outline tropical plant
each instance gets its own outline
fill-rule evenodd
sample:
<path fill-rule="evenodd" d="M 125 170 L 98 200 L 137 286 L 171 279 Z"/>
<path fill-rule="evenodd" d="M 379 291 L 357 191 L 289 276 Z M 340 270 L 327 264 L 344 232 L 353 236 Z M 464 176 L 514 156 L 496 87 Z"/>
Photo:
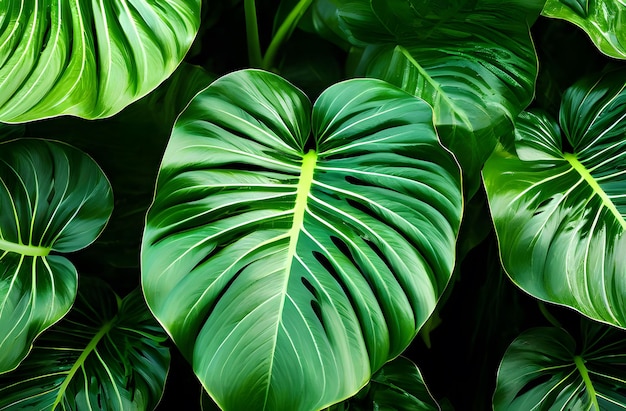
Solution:
<path fill-rule="evenodd" d="M 625 4 L 619 0 L 326 0 L 240 1 L 158 0 L 48 1 L 0 0 L 0 410 L 172 410 L 484 410 L 626 410 L 626 71 Z"/>

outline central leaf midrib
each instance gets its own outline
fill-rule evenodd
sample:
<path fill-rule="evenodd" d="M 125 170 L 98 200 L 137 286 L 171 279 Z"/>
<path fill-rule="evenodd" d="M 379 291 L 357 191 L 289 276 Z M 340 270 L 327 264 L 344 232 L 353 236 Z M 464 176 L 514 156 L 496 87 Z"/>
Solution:
<path fill-rule="evenodd" d="M 40 257 L 44 257 L 48 255 L 51 250 L 50 248 L 31 245 L 26 244 L 22 244 L 11 242 L 0 238 L 0 250 L 3 250 L 16 253 L 27 256 Z"/>
<path fill-rule="evenodd" d="M 276 324 L 277 328 L 274 334 L 274 351 L 277 343 L 278 331 L 279 326 L 282 321 L 282 313 L 284 306 L 291 269 L 296 252 L 299 236 L 304 224 L 304 218 L 308 199 L 313 181 L 313 177 L 318 157 L 317 152 L 313 150 L 309 150 L 302 158 L 302 162 L 300 174 L 297 187 L 296 196 L 293 212 L 293 218 L 291 227 L 288 233 L 289 243 L 285 264 L 285 270 L 283 286 L 281 290 L 282 296 L 278 312 Z M 270 361 L 263 409 L 266 408 L 270 388 L 274 357 L 273 351 Z"/>
<path fill-rule="evenodd" d="M 608 195 L 585 167 L 578 159 L 575 154 L 565 153 L 563 157 L 567 160 L 570 164 L 589 185 L 595 194 L 599 196 L 604 206 L 613 214 L 624 230 L 626 230 L 626 221 Z"/>

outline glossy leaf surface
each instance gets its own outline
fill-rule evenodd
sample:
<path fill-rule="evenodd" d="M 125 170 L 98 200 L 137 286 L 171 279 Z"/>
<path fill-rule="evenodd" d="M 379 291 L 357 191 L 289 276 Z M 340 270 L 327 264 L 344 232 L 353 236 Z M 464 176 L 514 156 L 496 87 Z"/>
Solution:
<path fill-rule="evenodd" d="M 497 385 L 493 403 L 495 411 L 522 411 L 537 409 L 549 411 L 566 410 L 626 410 L 626 367 L 624 361 L 626 357 L 626 340 L 622 332 L 604 325 L 589 323 L 584 324 L 582 331 L 583 336 L 582 347 L 578 347 L 574 338 L 562 328 L 536 328 L 526 331 L 511 344 L 504 356 L 498 372 Z"/>
<path fill-rule="evenodd" d="M 77 277 L 76 269 L 66 258 L 56 254 L 76 251 L 92 243 L 103 229 L 111 213 L 113 203 L 111 189 L 108 181 L 96 163 L 81 151 L 61 143 L 30 139 L 21 139 L 0 144 L 0 372 L 11 370 L 26 356 L 35 337 L 66 314 L 76 297 Z"/>
<path fill-rule="evenodd" d="M 626 59 L 626 29 L 626 3 L 621 0 L 547 0 L 542 12 L 544 16 L 566 20 L 583 29 L 601 52 L 613 58 Z"/>
<path fill-rule="evenodd" d="M 500 149 L 485 164 L 484 179 L 504 266 L 511 279 L 529 294 L 541 299 L 571 307 L 594 319 L 626 328 L 626 284 L 623 280 L 626 272 L 626 146 L 626 72 L 622 70 L 580 81 L 565 92 L 558 123 L 545 114 L 528 112 L 519 116 L 516 134 L 516 156 Z"/>
<path fill-rule="evenodd" d="M 104 411 L 151 410 L 155 408 L 162 394 L 169 365 L 169 350 L 161 344 L 168 338 L 146 307 L 140 289 L 136 290 L 122 300 L 106 284 L 81 278 L 81 286 L 76 303 L 66 318 L 46 332 L 38 339 L 31 353 L 16 370 L 0 377 L 0 410 L 22 409 L 27 410 L 100 410 Z"/>
<path fill-rule="evenodd" d="M 531 101 L 537 72 L 537 60 L 528 28 L 539 14 L 544 2 L 539 0 L 520 0 L 503 3 L 498 0 L 411 1 L 363 0 L 337 1 L 327 0 L 319 2 L 318 8 L 327 7 L 326 3 L 336 3 L 337 12 L 331 15 L 326 9 L 323 14 L 332 16 L 327 23 L 343 33 L 346 39 L 362 50 L 355 69 L 355 74 L 384 79 L 425 100 L 433 107 L 436 125 L 444 144 L 454 152 L 467 175 L 477 177 L 482 165 L 493 149 L 497 139 L 511 132 L 513 120 Z"/>
<path fill-rule="evenodd" d="M 197 96 L 177 121 L 160 170 L 155 200 L 148 214 L 142 253 L 142 282 L 148 305 L 189 361 L 206 389 L 222 409 L 317 410 L 356 394 L 385 362 L 402 352 L 431 313 L 450 276 L 454 265 L 454 248 L 462 207 L 459 168 L 450 153 L 439 143 L 432 122 L 432 111 L 426 103 L 378 79 L 356 79 L 340 83 L 324 91 L 313 106 L 301 92 L 275 74 L 247 69 L 222 77 Z"/>
<path fill-rule="evenodd" d="M 410 411 L 438 411 L 440 408 L 429 392 L 417 367 L 413 362 L 404 357 L 399 357 L 384 365 L 373 377 L 369 384 L 354 397 L 340 404 L 330 407 L 329 411 L 360 411 L 383 410 Z"/>
<path fill-rule="evenodd" d="M 26 0 L 7 0 L 2 3 L 0 19 L 0 120 L 6 122 L 20 122 L 68 114 L 86 118 L 98 118 L 112 115 L 149 92 L 169 76 L 180 62 L 191 45 L 199 26 L 200 0 L 137 0 L 129 2 L 118 0 L 97 1 L 85 0 L 70 1 Z"/>

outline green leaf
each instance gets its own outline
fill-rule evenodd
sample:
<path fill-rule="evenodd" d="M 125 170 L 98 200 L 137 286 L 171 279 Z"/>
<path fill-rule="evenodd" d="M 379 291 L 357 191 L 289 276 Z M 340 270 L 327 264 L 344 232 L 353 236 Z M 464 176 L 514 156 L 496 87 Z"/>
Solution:
<path fill-rule="evenodd" d="M 516 134 L 516 156 L 500 149 L 488 161 L 483 172 L 489 203 L 499 242 L 502 262 L 511 279 L 524 290 L 537 298 L 571 307 L 594 319 L 626 328 L 626 284 L 622 280 L 626 267 L 626 219 L 626 90 L 626 70 L 618 70 L 582 80 L 567 90 L 562 101 L 559 122 L 540 112 L 526 112 L 519 116 Z"/>
<path fill-rule="evenodd" d="M 64 410 L 153 410 L 161 398 L 169 365 L 169 349 L 161 344 L 168 338 L 145 307 L 141 291 L 137 289 L 122 300 L 105 283 L 81 278 L 81 286 L 76 303 L 66 318 L 41 336 L 27 359 L 14 371 L 0 376 L 0 410 L 17 409 L 53 410 L 58 407 Z"/>
<path fill-rule="evenodd" d="M 541 15 L 553 18 L 562 19 L 574 24 L 584 30 L 599 50 L 608 56 L 619 59 L 626 59 L 626 22 L 626 7 L 623 1 L 619 0 L 547 0 Z"/>
<path fill-rule="evenodd" d="M 49 2 L 42 0 L 8 0 L 3 2 L 2 24 L 0 26 L 0 120 L 6 122 L 21 122 L 67 114 L 90 119 L 111 116 L 132 102 L 147 94 L 172 73 L 189 49 L 199 27 L 200 0 L 138 1 L 128 2 L 117 0 L 98 2 L 87 0 Z"/>
<path fill-rule="evenodd" d="M 0 244 L 0 373 L 14 369 L 28 352 L 34 339 L 44 330 L 56 322 L 68 312 L 76 296 L 77 278 L 76 268 L 64 257 L 56 254 L 76 251 L 92 243 L 103 229 L 111 213 L 113 200 L 109 183 L 97 164 L 81 151 L 62 143 L 31 139 L 21 139 L 0 144 Z"/>
<path fill-rule="evenodd" d="M 433 107 L 437 129 L 444 144 L 455 153 L 473 191 L 477 188 L 481 167 L 493 149 L 498 138 L 509 133 L 513 127 L 513 120 L 532 100 L 537 69 L 537 60 L 528 28 L 539 14 L 543 5 L 541 0 L 514 0 L 504 4 L 499 0 L 398 1 L 376 0 L 351 0 L 337 3 L 336 24 L 353 45 L 362 49 L 354 75 L 381 78 L 425 100 Z"/>
<path fill-rule="evenodd" d="M 606 326 L 584 321 L 582 331 L 582 346 L 578 350 L 574 339 L 565 329 L 544 327 L 531 329 L 520 335 L 510 346 L 504 356 L 498 372 L 496 389 L 493 402 L 495 411 L 525 411 L 533 409 L 550 410 L 626 410 L 626 367 L 624 363 L 626 348 L 626 340 L 623 333 Z"/>
<path fill-rule="evenodd" d="M 330 407 L 328 411 L 338 411 L 342 410 L 357 411 L 386 410 L 409 411 L 427 411 L 440 410 L 439 406 L 430 394 L 416 365 L 406 357 L 399 357 L 384 365 L 373 377 L 369 384 L 354 397 L 340 404 Z"/>
<path fill-rule="evenodd" d="M 220 78 L 197 96 L 176 123 L 161 166 L 154 203 L 148 214 L 142 252 L 142 283 L 149 307 L 193 366 L 204 387 L 223 409 L 317 410 L 354 395 L 385 362 L 403 352 L 433 310 L 450 277 L 454 264 L 454 250 L 462 207 L 460 174 L 452 155 L 439 143 L 432 122 L 432 111 L 426 103 L 378 79 L 353 79 L 333 86 L 323 92 L 313 106 L 300 91 L 275 74 L 246 69 Z"/>

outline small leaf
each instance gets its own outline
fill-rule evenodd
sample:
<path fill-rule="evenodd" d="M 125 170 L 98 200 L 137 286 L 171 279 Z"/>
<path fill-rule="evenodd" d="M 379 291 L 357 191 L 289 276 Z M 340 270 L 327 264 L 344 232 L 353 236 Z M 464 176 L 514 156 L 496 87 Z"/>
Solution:
<path fill-rule="evenodd" d="M 511 279 L 524 290 L 537 298 L 571 307 L 594 319 L 626 328 L 626 283 L 622 282 L 626 267 L 626 175 L 626 70 L 617 70 L 582 80 L 567 90 L 562 101 L 559 122 L 540 112 L 525 112 L 518 119 L 516 137 L 516 156 L 500 148 L 487 162 L 483 172 L 491 212 L 498 237 L 502 262 Z"/>
<path fill-rule="evenodd" d="M 225 409 L 292 410 L 318 410 L 355 394 L 383 364 L 403 351 L 431 314 L 454 268 L 454 252 L 462 208 L 460 174 L 454 158 L 439 142 L 432 123 L 432 111 L 425 102 L 380 80 L 356 78 L 325 89 L 313 106 L 300 91 L 276 75 L 256 70 L 244 70 L 220 78 L 197 96 L 176 122 L 161 168 L 154 202 L 148 214 L 142 249 L 142 282 L 148 305 L 192 365 L 197 376 L 219 406 Z"/>
<path fill-rule="evenodd" d="M 0 376 L 0 410 L 11 409 L 45 409 L 121 411 L 154 409 L 161 398 L 169 365 L 169 350 L 161 344 L 168 338 L 148 311 L 139 288 L 122 300 L 103 282 L 81 278 L 81 285 L 76 304 L 66 318 L 42 335 L 25 361 L 13 372 Z"/>
<path fill-rule="evenodd" d="M 547 0 L 542 12 L 543 16 L 566 20 L 584 30 L 599 50 L 610 57 L 621 59 L 626 59 L 626 22 L 626 8 L 624 2 L 620 0 Z"/>
<path fill-rule="evenodd" d="M 64 257 L 56 254 L 76 251 L 92 243 L 103 229 L 112 211 L 113 201 L 109 182 L 95 162 L 81 151 L 62 143 L 31 139 L 21 139 L 0 144 L 0 246 L 0 373 L 14 369 L 28 352 L 34 339 L 44 330 L 56 322 L 68 312 L 76 296 L 77 278 L 76 268 Z"/>
<path fill-rule="evenodd" d="M 498 371 L 497 384 L 493 402 L 494 411 L 523 411 L 538 409 L 549 411 L 566 410 L 611 410 L 626 409 L 626 367 L 624 363 L 626 348 L 626 340 L 622 332 L 602 325 L 585 321 L 582 330 L 583 338 L 581 351 L 576 351 L 576 341 L 568 332 L 560 328 L 541 327 L 526 331 L 513 342 L 505 353 Z"/>

